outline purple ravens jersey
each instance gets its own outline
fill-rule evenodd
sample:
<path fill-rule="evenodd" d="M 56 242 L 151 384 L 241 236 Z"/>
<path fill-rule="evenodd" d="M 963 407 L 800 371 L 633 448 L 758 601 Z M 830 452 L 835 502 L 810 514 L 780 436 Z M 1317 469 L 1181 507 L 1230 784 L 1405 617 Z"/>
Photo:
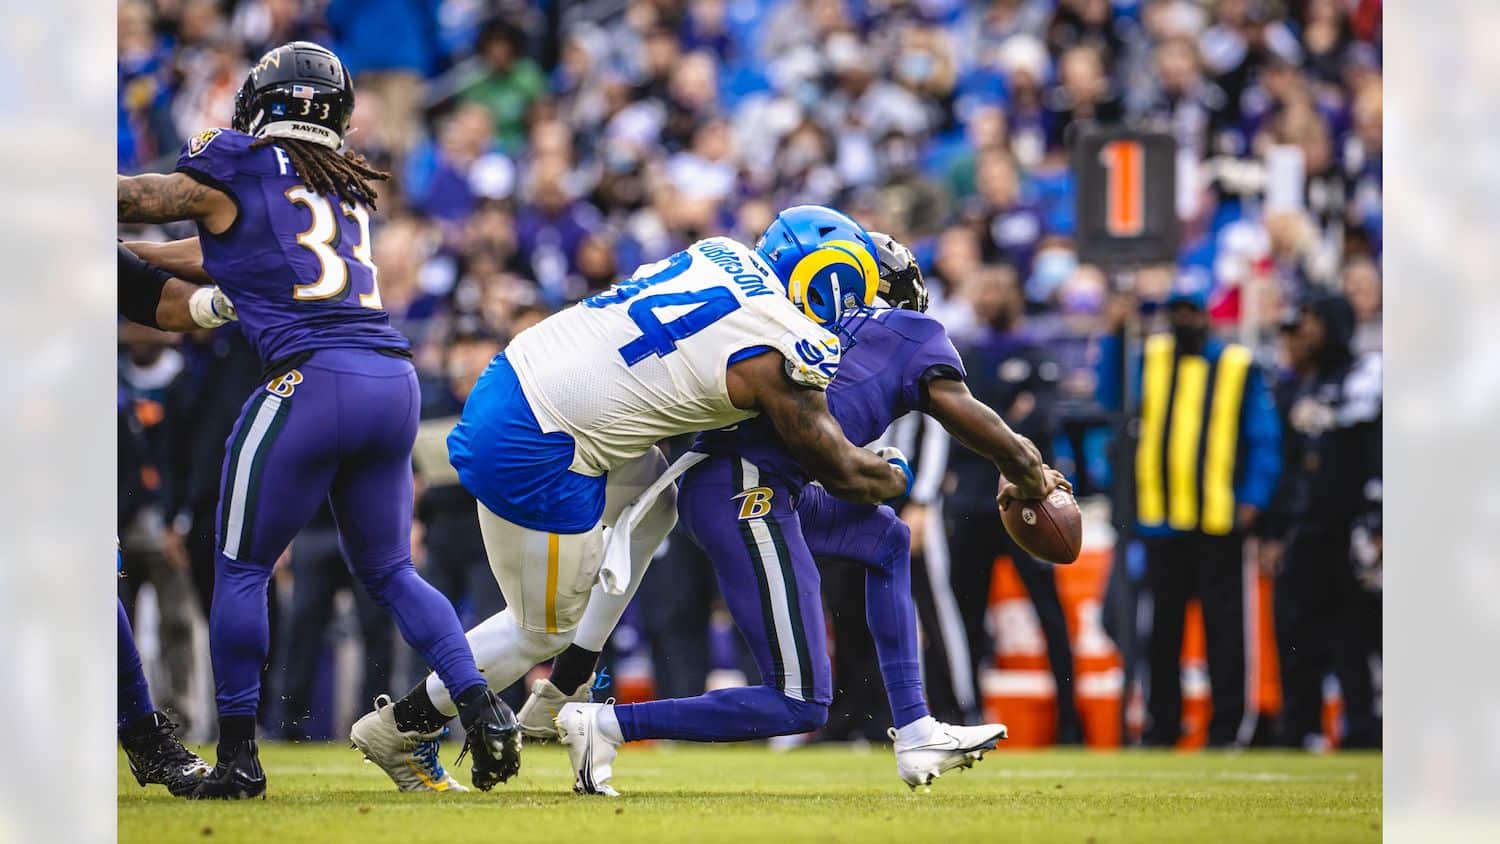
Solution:
<path fill-rule="evenodd" d="M 274 144 L 251 149 L 253 137 L 228 129 L 211 129 L 194 136 L 182 151 L 175 169 L 231 196 L 239 210 L 234 224 L 218 236 L 199 226 L 204 267 L 235 304 L 242 328 L 267 365 L 297 353 L 320 349 L 408 349 L 410 343 L 392 326 L 381 304 L 371 252 L 369 210 L 362 205 L 342 203 L 337 196 L 315 194 L 299 179 L 286 153 Z"/>
<path fill-rule="evenodd" d="M 963 378 L 963 363 L 940 322 L 930 316 L 910 310 L 878 309 L 871 318 L 857 328 L 856 341 L 844 353 L 838 371 L 826 392 L 830 410 L 850 442 L 863 446 L 877 439 L 896 418 L 921 408 L 924 378 L 935 369 L 948 369 Z M 702 434 L 692 448 L 711 454 L 735 454 L 752 461 L 764 472 L 771 472 L 796 485 L 811 480 L 785 448 L 771 423 L 762 416 L 739 425 Z"/>

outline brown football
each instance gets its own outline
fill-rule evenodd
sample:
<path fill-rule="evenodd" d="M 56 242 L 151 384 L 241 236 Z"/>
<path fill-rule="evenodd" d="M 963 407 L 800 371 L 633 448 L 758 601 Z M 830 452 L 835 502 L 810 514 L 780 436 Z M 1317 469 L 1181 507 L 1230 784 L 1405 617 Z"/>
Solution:
<path fill-rule="evenodd" d="M 1076 561 L 1081 550 L 1082 532 L 1081 513 L 1073 496 L 1064 489 L 1056 489 L 1044 500 L 1013 499 L 1001 513 L 1002 520 L 1011 537 L 1025 550 L 1039 560 L 1057 564 L 1067 564 Z"/>

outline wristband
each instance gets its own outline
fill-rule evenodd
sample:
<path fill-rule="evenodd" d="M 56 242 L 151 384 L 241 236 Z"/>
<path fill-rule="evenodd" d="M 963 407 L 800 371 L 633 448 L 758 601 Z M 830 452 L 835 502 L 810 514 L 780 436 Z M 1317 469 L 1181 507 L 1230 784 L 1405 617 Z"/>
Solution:
<path fill-rule="evenodd" d="M 889 457 L 886 462 L 902 471 L 906 478 L 905 487 L 900 497 L 909 497 L 912 491 L 915 479 L 914 473 L 909 464 L 903 457 Z"/>

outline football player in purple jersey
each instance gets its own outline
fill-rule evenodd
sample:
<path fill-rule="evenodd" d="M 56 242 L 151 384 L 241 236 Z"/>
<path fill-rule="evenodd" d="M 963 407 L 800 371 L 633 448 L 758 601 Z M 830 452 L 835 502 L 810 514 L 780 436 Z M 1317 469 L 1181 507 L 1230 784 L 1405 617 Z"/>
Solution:
<path fill-rule="evenodd" d="M 544 731 L 547 712 L 556 713 L 556 729 L 569 748 L 580 793 L 613 794 L 611 762 L 622 742 L 650 738 L 707 741 L 745 740 L 813 731 L 823 725 L 833 693 L 815 556 L 845 558 L 866 566 L 867 623 L 873 635 L 895 724 L 892 730 L 900 778 L 914 789 L 953 768 L 970 765 L 1005 736 L 1005 725 L 955 726 L 932 719 L 924 699 L 918 652 L 917 619 L 910 588 L 910 533 L 889 506 L 861 504 L 836 498 L 810 479 L 772 427 L 756 419 L 700 436 L 693 449 L 711 455 L 685 473 L 678 496 L 681 519 L 713 564 L 727 605 L 756 658 L 763 682 L 758 686 L 714 691 L 697 697 L 617 706 L 587 703 L 592 645 L 601 648 L 624 603 L 595 600 L 585 613 L 574 648 L 561 655 L 550 680 L 538 680 L 520 718 L 528 732 Z M 1015 486 L 1015 497 L 1042 497 L 1068 482 L 1042 462 L 1039 450 L 967 391 L 961 359 L 938 321 L 926 315 L 926 291 L 911 252 L 888 236 L 871 231 L 880 265 L 882 298 L 892 307 L 874 309 L 856 329 L 828 392 L 829 408 L 851 442 L 870 444 L 898 417 L 914 409 L 928 413 L 964 444 L 992 460 Z"/>
<path fill-rule="evenodd" d="M 473 782 L 486 790 L 519 770 L 520 735 L 513 714 L 485 685 L 450 602 L 418 576 L 411 561 L 412 478 L 410 456 L 418 423 L 419 395 L 407 340 L 391 326 L 381 301 L 371 254 L 370 217 L 377 197 L 371 183 L 389 177 L 343 146 L 355 98 L 348 71 L 333 52 L 310 42 L 290 42 L 270 51 L 251 69 L 235 101 L 233 128 L 205 130 L 188 141 L 172 173 L 117 178 L 118 220 L 145 224 L 189 219 L 197 224 L 201 268 L 233 301 L 243 330 L 265 365 L 263 385 L 248 399 L 228 442 L 219 502 L 215 588 L 210 615 L 210 639 L 219 717 L 218 764 L 191 795 L 202 798 L 262 797 L 266 784 L 254 738 L 260 671 L 269 650 L 266 590 L 274 562 L 325 499 L 332 505 L 347 563 L 371 596 L 392 613 L 403 636 L 451 688 L 474 755 Z M 410 755 L 408 790 L 445 790 L 458 787 L 436 759 L 436 732 L 405 739 L 399 751 Z M 401 707 L 387 707 L 399 722 Z"/>

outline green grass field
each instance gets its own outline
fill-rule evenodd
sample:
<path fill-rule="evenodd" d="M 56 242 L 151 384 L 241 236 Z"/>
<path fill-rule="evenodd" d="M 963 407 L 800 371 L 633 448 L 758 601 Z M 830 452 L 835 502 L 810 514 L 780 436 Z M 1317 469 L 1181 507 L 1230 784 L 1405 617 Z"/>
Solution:
<path fill-rule="evenodd" d="M 1321 757 L 1273 752 L 1175 754 L 1154 752 L 1091 753 L 1086 751 L 996 752 L 970 770 L 950 772 L 927 793 L 911 793 L 897 780 L 889 747 L 863 752 L 823 745 L 779 753 L 757 745 L 628 747 L 616 765 L 615 784 L 625 795 L 615 800 L 574 796 L 565 752 L 556 745 L 527 745 L 521 778 L 492 792 L 443 795 L 396 794 L 381 772 L 341 745 L 263 745 L 262 756 L 269 778 L 268 800 L 225 804 L 174 801 L 161 787 L 139 788 L 119 755 L 118 839 L 122 842 L 467 842 L 584 841 L 635 842 L 694 841 L 1060 841 L 1084 844 L 1138 841 L 1374 841 L 1381 836 L 1381 757 L 1370 753 Z M 457 748 L 445 746 L 444 759 L 450 765 Z"/>

